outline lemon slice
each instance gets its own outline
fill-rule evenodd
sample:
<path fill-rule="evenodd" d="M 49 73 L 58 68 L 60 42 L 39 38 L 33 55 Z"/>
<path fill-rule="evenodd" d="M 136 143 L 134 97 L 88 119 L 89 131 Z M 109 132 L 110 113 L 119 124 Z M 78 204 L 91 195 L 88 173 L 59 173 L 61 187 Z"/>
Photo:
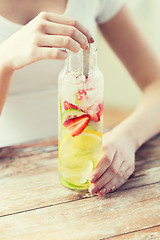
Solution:
<path fill-rule="evenodd" d="M 61 141 L 59 147 L 59 153 L 60 171 L 62 172 L 63 176 L 66 180 L 72 184 L 77 185 L 81 185 L 85 183 L 88 179 L 95 166 L 99 160 L 102 149 L 102 133 L 90 130 L 90 128 L 86 128 L 80 135 L 73 137 L 69 134 L 66 135 Z"/>

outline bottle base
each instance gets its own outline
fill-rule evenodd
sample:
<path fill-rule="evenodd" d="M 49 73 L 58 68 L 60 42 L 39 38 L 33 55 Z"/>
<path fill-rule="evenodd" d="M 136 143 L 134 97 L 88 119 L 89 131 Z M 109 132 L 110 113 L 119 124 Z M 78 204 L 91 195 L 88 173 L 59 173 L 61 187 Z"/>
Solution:
<path fill-rule="evenodd" d="M 91 184 L 90 184 L 88 180 L 85 184 L 81 185 L 75 185 L 69 182 L 60 175 L 59 178 L 62 185 L 68 188 L 73 190 L 80 191 L 88 190 L 88 189 Z"/>

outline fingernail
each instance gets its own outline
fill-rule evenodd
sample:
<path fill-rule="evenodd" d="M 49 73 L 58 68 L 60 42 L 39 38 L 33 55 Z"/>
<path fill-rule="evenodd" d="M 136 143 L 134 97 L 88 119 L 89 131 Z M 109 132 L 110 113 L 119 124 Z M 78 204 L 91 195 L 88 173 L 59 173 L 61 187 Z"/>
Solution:
<path fill-rule="evenodd" d="M 64 50 L 62 50 L 59 52 L 59 56 L 57 57 L 64 59 L 68 57 L 68 53 Z"/>
<path fill-rule="evenodd" d="M 99 191 L 97 191 L 97 193 L 99 197 L 103 197 L 103 194 Z"/>
<path fill-rule="evenodd" d="M 104 189 L 100 190 L 100 193 L 103 194 L 106 192 L 106 188 L 102 188 Z"/>
<path fill-rule="evenodd" d="M 95 182 L 96 179 L 95 176 L 91 176 L 89 179 L 90 184 L 91 183 Z"/>
<path fill-rule="evenodd" d="M 87 45 L 84 50 L 85 52 L 89 47 L 89 45 Z"/>
<path fill-rule="evenodd" d="M 93 37 L 90 38 L 90 43 L 93 43 L 95 41 Z"/>
<path fill-rule="evenodd" d="M 94 192 L 92 194 L 92 192 L 94 188 L 94 186 L 92 184 L 89 189 L 89 191 L 92 195 Z"/>
<path fill-rule="evenodd" d="M 116 188 L 117 187 L 113 186 L 110 191 L 112 191 L 112 192 L 116 190 Z"/>
<path fill-rule="evenodd" d="M 89 189 L 89 193 L 93 195 L 93 194 L 90 188 Z"/>

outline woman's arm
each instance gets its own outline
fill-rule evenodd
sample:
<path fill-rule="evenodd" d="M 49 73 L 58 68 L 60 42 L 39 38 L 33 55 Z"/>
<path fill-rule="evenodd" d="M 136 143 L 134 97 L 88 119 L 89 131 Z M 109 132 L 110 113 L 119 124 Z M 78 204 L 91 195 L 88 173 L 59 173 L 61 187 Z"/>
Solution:
<path fill-rule="evenodd" d="M 120 12 L 112 19 L 104 24 L 100 25 L 100 29 L 108 43 L 123 63 L 135 81 L 141 89 L 143 94 L 141 102 L 132 114 L 125 120 L 108 133 L 104 134 L 104 155 L 103 157 L 91 175 L 91 182 L 93 183 L 90 188 L 90 193 L 98 192 L 100 196 L 104 193 L 108 192 L 121 186 L 134 171 L 135 159 L 134 155 L 136 150 L 146 141 L 160 131 L 160 62 L 150 47 L 146 40 L 137 27 L 127 6 L 124 6 Z M 100 194 L 99 190 L 103 191 Z"/>
<path fill-rule="evenodd" d="M 8 94 L 10 85 L 12 76 L 13 74 L 13 70 L 9 67 L 6 65 L 4 61 L 0 62 L 0 116 Z"/>
<path fill-rule="evenodd" d="M 74 52 L 78 52 L 80 48 L 84 49 L 84 50 L 88 48 L 88 42 L 93 43 L 94 41 L 89 30 L 82 25 L 76 20 L 65 16 L 51 13 L 42 12 L 20 30 L 14 34 L 0 45 L 0 114 L 1 112 L 8 94 L 10 84 L 12 75 L 15 70 L 25 67 L 25 66 L 37 61 L 47 59 L 52 59 L 63 60 L 67 58 L 68 54 L 65 50 L 61 50 L 64 48 L 68 49 Z"/>
<path fill-rule="evenodd" d="M 131 75 L 135 81 L 141 89 L 143 93 L 142 101 L 138 107 L 132 115 L 118 127 L 125 127 L 134 140 L 136 148 L 140 147 L 144 142 L 160 131 L 160 64 L 159 60 L 149 45 L 147 41 L 141 33 L 132 18 L 132 15 L 126 5 L 117 15 L 117 16 L 110 21 L 100 26 L 100 28 L 105 38 L 111 47 L 115 52 L 124 64 Z"/>

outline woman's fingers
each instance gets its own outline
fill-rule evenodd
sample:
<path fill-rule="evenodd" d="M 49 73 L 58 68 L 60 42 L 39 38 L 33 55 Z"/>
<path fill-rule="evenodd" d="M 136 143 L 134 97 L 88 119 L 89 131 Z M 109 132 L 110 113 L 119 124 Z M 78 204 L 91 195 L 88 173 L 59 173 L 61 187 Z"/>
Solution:
<path fill-rule="evenodd" d="M 86 36 L 80 32 L 77 28 L 70 26 L 54 23 L 47 21 L 45 26 L 42 28 L 44 28 L 43 31 L 47 34 L 52 35 L 56 35 L 67 36 L 71 38 L 79 43 L 82 49 L 86 49 L 88 46 L 88 41 Z"/>
<path fill-rule="evenodd" d="M 78 42 L 75 41 L 71 38 L 67 36 L 48 35 L 45 35 L 38 39 L 37 41 L 38 45 L 41 47 L 50 47 L 61 48 L 65 48 L 72 51 L 76 53 L 77 52 L 80 50 L 80 46 Z"/>
<path fill-rule="evenodd" d="M 118 172 L 116 175 L 116 176 L 111 179 L 111 181 L 110 181 L 99 190 L 101 191 L 98 191 L 98 195 L 101 196 L 107 193 L 114 191 L 124 184 L 132 174 L 133 172 L 132 168 L 130 166 L 125 172 L 123 176 L 121 177 Z"/>
<path fill-rule="evenodd" d="M 104 150 L 104 151 L 102 159 L 100 160 L 96 167 L 93 171 L 89 179 L 90 183 L 93 183 L 97 181 L 103 174 L 108 168 L 111 164 L 113 160 L 115 153 L 114 151 L 108 151 L 106 147 Z"/>
<path fill-rule="evenodd" d="M 110 132 L 104 135 L 104 139 L 103 144 L 104 153 L 103 157 L 99 162 L 96 167 L 93 171 L 89 179 L 89 180 L 92 184 L 89 189 L 89 192 L 92 194 L 96 193 L 100 196 L 111 191 L 114 191 L 127 181 L 127 180 L 134 171 L 135 165 L 135 151 L 134 146 L 130 145 L 130 143 L 127 136 L 127 138 L 122 133 L 122 137 L 118 132 L 117 136 L 113 130 L 113 135 L 111 131 Z"/>
<path fill-rule="evenodd" d="M 99 196 L 102 196 L 107 193 L 114 191 L 119 187 L 125 182 L 123 178 L 119 178 L 119 176 L 117 175 L 113 178 L 112 178 L 110 182 L 109 182 L 105 185 L 97 192 Z"/>
<path fill-rule="evenodd" d="M 59 49 L 55 48 L 53 48 L 41 47 L 41 48 L 35 47 L 35 49 L 34 47 L 30 53 L 30 62 L 25 59 L 19 58 L 18 58 L 14 61 L 15 67 L 16 70 L 20 69 L 19 65 L 20 66 L 25 66 L 30 64 L 31 61 L 33 63 L 42 60 L 49 59 L 64 60 L 68 57 L 68 53 L 64 50 Z"/>
<path fill-rule="evenodd" d="M 100 178 L 95 181 L 94 184 L 91 185 L 89 189 L 90 193 L 92 193 L 92 194 L 98 191 L 99 190 L 110 181 L 111 181 L 111 179 L 115 177 L 117 173 L 118 172 L 121 165 L 121 163 L 120 159 L 116 153 L 114 157 L 114 158 L 111 164 L 107 169 L 105 168 L 106 170 Z"/>
<path fill-rule="evenodd" d="M 43 12 L 45 13 L 41 13 L 13 35 L 3 43 L 4 49 L 6 48 L 8 53 L 7 60 L 12 69 L 16 70 L 21 68 L 34 62 L 44 59 L 66 59 L 68 55 L 67 55 L 66 51 L 63 51 L 64 48 L 72 51 L 76 53 L 81 49 L 87 49 L 88 45 L 88 42 L 94 42 L 90 40 L 92 38 L 90 33 L 87 29 L 74 19 L 70 18 L 64 16 L 51 13 L 47 13 Z"/>
<path fill-rule="evenodd" d="M 128 165 L 127 166 L 125 161 L 123 162 L 122 163 L 118 172 L 119 177 L 121 177 L 121 179 L 124 175 L 127 169 L 129 168 Z"/>
<path fill-rule="evenodd" d="M 88 30 L 78 22 L 74 19 L 59 15 L 50 13 L 40 13 L 37 18 L 38 18 L 37 23 L 37 28 L 40 34 L 39 39 L 40 37 L 40 42 L 39 46 L 57 47 L 66 48 L 74 52 L 75 52 L 79 51 L 80 47 L 84 50 L 88 48 L 88 42 L 94 42 L 90 40 L 92 37 Z"/>
<path fill-rule="evenodd" d="M 51 48 L 41 47 L 42 48 L 38 48 L 36 49 L 38 50 L 33 52 L 34 58 L 36 57 L 36 61 L 47 59 L 51 59 L 64 60 L 68 57 L 68 53 L 64 50 L 59 49 L 55 48 Z"/>
<path fill-rule="evenodd" d="M 114 191 L 118 188 L 117 183 L 118 181 L 120 185 L 121 183 L 121 182 L 126 170 L 126 163 L 124 160 L 120 166 L 118 171 L 116 175 L 117 176 L 115 176 L 105 185 L 99 190 L 101 191 L 97 191 L 98 195 L 101 196 L 104 194 L 114 190 Z"/>
<path fill-rule="evenodd" d="M 41 13 L 40 14 L 41 18 L 43 18 L 47 20 L 52 22 L 61 24 L 66 25 L 68 25 L 76 28 L 77 29 L 87 37 L 89 43 L 93 43 L 94 41 L 94 40 L 89 30 L 80 23 L 75 19 L 73 19 L 69 17 L 63 15 L 63 18 L 62 15 L 55 14 L 51 13 L 47 13 L 43 12 Z"/>

